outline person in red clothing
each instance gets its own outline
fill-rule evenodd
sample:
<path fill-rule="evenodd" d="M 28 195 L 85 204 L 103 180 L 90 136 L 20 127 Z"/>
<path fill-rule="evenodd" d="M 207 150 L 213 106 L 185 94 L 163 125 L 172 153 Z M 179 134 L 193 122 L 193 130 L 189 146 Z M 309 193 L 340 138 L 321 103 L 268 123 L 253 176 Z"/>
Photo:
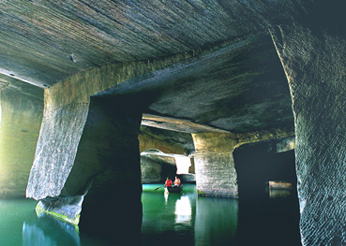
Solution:
<path fill-rule="evenodd" d="M 168 176 L 165 182 L 165 186 L 168 187 L 172 186 L 172 182 L 170 178 L 169 180 Z"/>

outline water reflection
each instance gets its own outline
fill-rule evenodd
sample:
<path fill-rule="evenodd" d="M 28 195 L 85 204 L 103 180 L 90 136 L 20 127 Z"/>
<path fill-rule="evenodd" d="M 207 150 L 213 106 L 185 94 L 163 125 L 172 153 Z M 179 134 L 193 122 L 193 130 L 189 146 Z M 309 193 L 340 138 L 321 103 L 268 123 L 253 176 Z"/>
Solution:
<path fill-rule="evenodd" d="M 285 196 L 278 199 L 271 199 L 267 192 L 249 199 L 241 199 L 237 200 L 233 199 L 198 197 L 195 191 L 195 185 L 184 185 L 184 189 L 182 194 L 174 194 L 164 195 L 162 191 L 152 191 L 158 186 L 157 185 L 144 185 L 142 197 L 143 209 L 143 220 L 141 234 L 141 245 L 159 245 L 163 244 L 176 245 L 195 245 L 199 246 L 216 245 L 220 246 L 225 245 L 300 245 L 299 224 L 299 213 L 296 195 L 291 190 L 291 195 L 286 197 L 285 194 L 279 194 Z"/>
<path fill-rule="evenodd" d="M 165 205 L 167 205 L 168 201 L 169 193 L 165 192 L 164 191 Z"/>
<path fill-rule="evenodd" d="M 188 196 L 182 196 L 181 198 L 176 201 L 175 208 L 175 224 L 183 224 L 189 226 L 191 226 L 191 220 L 192 210 L 189 198 Z"/>
<path fill-rule="evenodd" d="M 79 227 L 46 214 L 44 213 L 40 213 L 34 217 L 29 220 L 24 220 L 22 227 L 22 238 L 23 246 L 55 246 L 60 245 L 67 246 L 78 246 L 83 245 L 106 246 L 115 245 L 112 241 L 102 237 L 79 232 Z M 8 244 L 11 245 L 22 245 L 20 244 Z M 35 212 L 32 210 L 33 214 Z"/>
<path fill-rule="evenodd" d="M 141 245 L 156 245 L 167 244 L 171 245 L 175 244 L 182 245 L 194 245 L 194 229 L 195 207 L 195 202 L 194 189 L 188 186 L 184 187 L 182 194 L 170 194 L 166 193 L 162 190 L 153 191 L 158 185 L 145 185 L 143 188 L 142 198 L 143 210 L 143 216 L 141 232 Z"/>
<path fill-rule="evenodd" d="M 48 246 L 63 245 L 80 246 L 81 244 L 78 229 L 78 227 L 60 220 L 51 217 L 45 214 L 39 214 L 38 217 L 30 221 L 25 221 L 23 224 L 22 230 L 23 246 Z"/>
<path fill-rule="evenodd" d="M 297 197 L 291 193 L 291 195 L 280 197 L 276 196 L 274 199 L 267 194 L 263 194 L 263 196 L 257 196 L 255 200 L 250 197 L 246 197 L 246 199 L 239 199 L 239 215 L 238 228 L 236 236 L 236 245 L 301 245 L 299 227 L 299 209 Z"/>
<path fill-rule="evenodd" d="M 234 242 L 235 236 L 237 230 L 238 218 L 238 201 L 233 199 L 211 198 L 203 197 L 199 197 L 197 200 L 196 212 L 195 235 L 195 245 L 230 245 Z"/>
<path fill-rule="evenodd" d="M 164 244 L 173 245 L 273 245 L 300 245 L 299 228 L 298 229 L 299 215 L 297 200 L 288 197 L 277 199 L 270 199 L 268 195 L 260 199 L 252 200 L 242 199 L 236 200 L 230 199 L 197 197 L 194 185 L 186 185 L 182 194 L 171 194 L 165 196 L 163 190 L 153 191 L 158 185 L 144 186 L 142 197 L 143 209 L 143 219 L 141 231 L 141 245 L 160 245 Z M 37 217 L 34 211 L 36 201 L 19 200 L 21 201 L 0 201 L 0 245 L 8 246 L 19 245 L 43 245 L 47 246 L 56 245 L 88 245 L 107 246 L 115 244 L 101 237 L 88 234 L 82 230 L 78 233 L 78 228 L 70 224 L 45 215 Z M 136 234 L 130 234 L 126 237 L 133 238 Z"/>
<path fill-rule="evenodd" d="M 23 245 L 22 238 L 22 231 L 23 221 L 34 219 L 36 216 L 34 210 L 35 206 L 37 202 L 29 200 L 0 200 L 0 245 L 4 246 Z"/>
<path fill-rule="evenodd" d="M 29 246 L 33 245 L 38 246 L 42 245 L 47 246 L 66 245 L 77 246 L 81 245 L 79 234 L 76 227 L 68 223 L 51 218 L 43 214 L 38 217 L 35 213 L 35 208 L 37 201 L 26 199 L 21 199 L 17 200 L 0 200 L 0 246 L 13 246 L 18 245 Z"/>
<path fill-rule="evenodd" d="M 152 185 L 144 185 L 144 191 L 142 195 L 143 210 L 142 237 L 142 245 L 159 245 L 164 244 L 175 245 L 229 245 L 234 241 L 238 220 L 238 201 L 230 199 L 197 197 L 194 185 L 185 185 L 182 194 L 166 194 L 162 191 L 154 192 L 153 190 L 158 186 Z"/>
<path fill-rule="evenodd" d="M 283 198 L 288 197 L 292 194 L 290 190 L 281 190 L 269 189 L 269 197 L 272 198 Z"/>

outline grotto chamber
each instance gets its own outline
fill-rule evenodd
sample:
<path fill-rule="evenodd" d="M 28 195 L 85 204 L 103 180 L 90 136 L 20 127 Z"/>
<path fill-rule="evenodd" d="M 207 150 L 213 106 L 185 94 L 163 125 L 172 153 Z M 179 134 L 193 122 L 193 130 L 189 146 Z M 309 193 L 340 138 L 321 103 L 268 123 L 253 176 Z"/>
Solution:
<path fill-rule="evenodd" d="M 46 213 L 69 215 L 71 209 L 75 212 L 81 230 L 115 242 L 139 243 L 141 239 L 141 227 L 146 228 L 148 233 L 154 233 L 144 224 L 147 220 L 146 189 L 142 187 L 141 160 L 150 156 L 150 163 L 155 152 L 155 162 L 167 159 L 169 154 L 174 154 L 173 167 L 160 171 L 160 178 L 177 172 L 177 159 L 188 158 L 191 164 L 188 172 L 193 174 L 195 184 L 186 187 L 187 196 L 166 198 L 160 191 L 157 201 L 167 206 L 172 198 L 171 211 L 175 220 L 164 222 L 182 229 L 189 242 L 202 240 L 208 242 L 214 238 L 212 227 L 203 228 L 205 215 L 210 223 L 218 227 L 226 225 L 217 237 L 220 244 L 228 231 L 232 232 L 224 243 L 235 242 L 238 220 L 238 191 L 237 174 L 233 152 L 242 144 L 293 136 L 291 102 L 287 82 L 268 32 L 264 32 L 248 39 L 220 45 L 173 65 L 133 78 L 129 71 L 147 66 L 148 71 L 153 64 L 141 63 L 128 65 L 123 68 L 124 81 L 101 91 L 96 87 L 90 92 L 90 85 L 106 83 L 101 79 L 107 78 L 110 84 L 118 78 L 111 69 L 118 69 L 115 65 L 85 72 L 44 91 L 45 102 L 39 138 L 26 192 L 27 196 L 40 201 L 40 210 Z M 244 70 L 249 65 L 253 71 L 243 76 L 226 76 Z M 222 214 L 227 214 L 231 221 L 226 222 Z M 88 80 L 88 84 L 81 86 L 83 80 Z M 213 206 L 221 208 L 212 213 Z M 276 61 L 274 65 L 264 61 Z M 205 83 L 206 77 L 213 83 Z M 187 100 L 190 106 L 185 107 Z M 255 52 L 256 56 L 249 55 Z M 270 92 L 274 89 L 276 94 Z"/>
<path fill-rule="evenodd" d="M 272 205 L 265 206 L 264 199 L 278 204 L 282 201 L 271 182 L 286 181 L 275 185 L 291 185 L 297 199 L 290 201 L 295 210 L 287 224 L 299 220 L 300 237 L 293 236 L 304 245 L 341 245 L 345 244 L 345 125 L 345 73 L 346 35 L 343 1 L 290 0 L 284 1 L 180 1 L 176 2 L 94 1 L 69 1 L 65 3 L 15 0 L 1 2 L 0 55 L 0 104 L 1 108 L 0 137 L 0 194 L 4 224 L 1 237 L 1 243 L 24 245 L 41 241 L 47 246 L 65 238 L 73 245 L 85 244 L 85 228 L 102 233 L 100 238 L 124 236 L 126 231 L 133 231 L 132 241 L 139 238 L 141 225 L 145 225 L 149 241 L 154 234 L 150 226 L 166 227 L 171 235 L 180 230 L 187 242 L 205 244 L 213 242 L 212 230 L 219 228 L 217 244 L 242 242 L 247 230 L 244 214 L 258 212 L 279 211 Z M 168 153 L 190 158 L 195 184 L 188 184 L 185 195 L 165 197 L 149 191 L 152 183 L 143 188 L 141 170 L 141 152 L 144 162 L 154 162 L 160 166 Z M 30 199 L 42 202 L 40 208 L 44 211 L 54 203 L 64 209 L 68 207 L 76 212 L 76 224 L 80 219 L 80 231 L 72 224 L 62 224 L 31 216 L 35 202 Z M 155 201 L 171 209 L 167 223 L 146 223 L 147 218 L 166 215 L 150 211 L 144 201 Z M 295 163 L 296 178 L 280 176 L 269 163 L 280 163 L 286 158 Z M 294 136 L 294 150 L 278 151 L 267 143 Z M 165 175 L 177 172 L 171 163 L 172 170 L 149 169 L 156 173 L 145 182 L 156 182 Z M 45 230 L 51 226 L 55 229 L 64 226 L 65 230 L 59 237 Z M 211 207 L 220 208 L 230 207 L 227 216 L 222 217 L 222 210 L 202 212 Z M 11 198 L 28 198 L 22 210 Z M 266 227 L 286 239 L 285 229 Z M 255 175 L 260 164 L 269 176 Z M 154 145 L 141 147 L 141 136 Z M 21 221 L 16 219 L 19 210 L 28 216 Z M 258 196 L 257 208 L 248 201 Z M 265 192 L 267 183 L 272 194 L 267 197 Z M 267 221 L 276 224 L 278 218 L 271 218 Z M 17 231 L 10 237 L 6 237 L 8 231 Z M 219 218 L 220 224 L 212 222 L 213 217 Z M 188 146 L 185 138 L 179 132 L 189 137 Z M 115 197 L 115 190 L 124 198 Z M 208 228 L 203 221 L 214 225 Z M 222 223 L 229 226 L 224 232 Z M 162 135 L 157 128 L 166 131 Z M 226 239 L 227 232 L 233 236 Z"/>

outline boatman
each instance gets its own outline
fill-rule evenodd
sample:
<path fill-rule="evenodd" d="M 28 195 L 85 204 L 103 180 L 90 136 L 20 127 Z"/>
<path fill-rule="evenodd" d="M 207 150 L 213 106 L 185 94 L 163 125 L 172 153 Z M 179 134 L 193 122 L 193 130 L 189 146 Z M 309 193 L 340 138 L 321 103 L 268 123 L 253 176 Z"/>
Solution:
<path fill-rule="evenodd" d="M 176 176 L 175 175 L 174 186 L 180 186 L 181 182 L 179 178 Z"/>
<path fill-rule="evenodd" d="M 168 187 L 172 186 L 172 182 L 170 178 L 169 180 L 168 176 L 165 182 L 165 186 Z"/>

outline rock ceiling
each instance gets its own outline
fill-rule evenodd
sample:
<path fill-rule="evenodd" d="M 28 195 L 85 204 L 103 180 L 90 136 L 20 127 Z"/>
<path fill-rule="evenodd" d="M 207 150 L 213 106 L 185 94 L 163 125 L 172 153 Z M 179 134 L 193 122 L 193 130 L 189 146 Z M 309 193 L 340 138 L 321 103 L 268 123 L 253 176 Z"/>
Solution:
<path fill-rule="evenodd" d="M 48 88 L 72 75 L 108 64 L 160 59 L 185 52 L 190 52 L 195 55 L 172 66 L 153 72 L 144 78 L 126 82 L 115 87 L 109 92 L 113 95 L 147 95 L 145 114 L 184 120 L 220 131 L 229 131 L 238 133 L 281 128 L 293 130 L 293 119 L 288 84 L 270 36 L 270 27 L 304 21 L 310 15 L 308 5 L 316 6 L 313 1 L 271 1 L 267 0 L 255 1 L 246 0 L 192 1 L 76 1 L 5 0 L 0 2 L 0 58 L 1 88 L 15 84 L 26 84 L 21 91 L 26 90 L 28 84 L 38 88 Z M 147 121 L 147 125 L 163 125 L 162 120 Z M 187 133 L 199 131 L 193 128 L 178 130 Z M 28 89 L 28 93 L 35 91 Z"/>
<path fill-rule="evenodd" d="M 272 1 L 212 1 L 113 1 L 108 0 L 98 1 L 85 1 L 71 0 L 67 1 L 21 0 L 2 0 L 0 4 L 1 37 L 0 44 L 1 55 L 0 60 L 0 72 L 5 74 L 42 87 L 48 87 L 69 76 L 79 72 L 112 63 L 152 59 L 169 56 L 173 54 L 194 50 L 227 40 L 231 40 L 266 28 L 267 21 L 263 21 L 263 15 L 275 12 L 270 19 L 280 18 L 285 20 L 292 17 L 294 13 L 294 8 L 290 7 L 292 1 L 287 1 L 267 4 Z"/>

